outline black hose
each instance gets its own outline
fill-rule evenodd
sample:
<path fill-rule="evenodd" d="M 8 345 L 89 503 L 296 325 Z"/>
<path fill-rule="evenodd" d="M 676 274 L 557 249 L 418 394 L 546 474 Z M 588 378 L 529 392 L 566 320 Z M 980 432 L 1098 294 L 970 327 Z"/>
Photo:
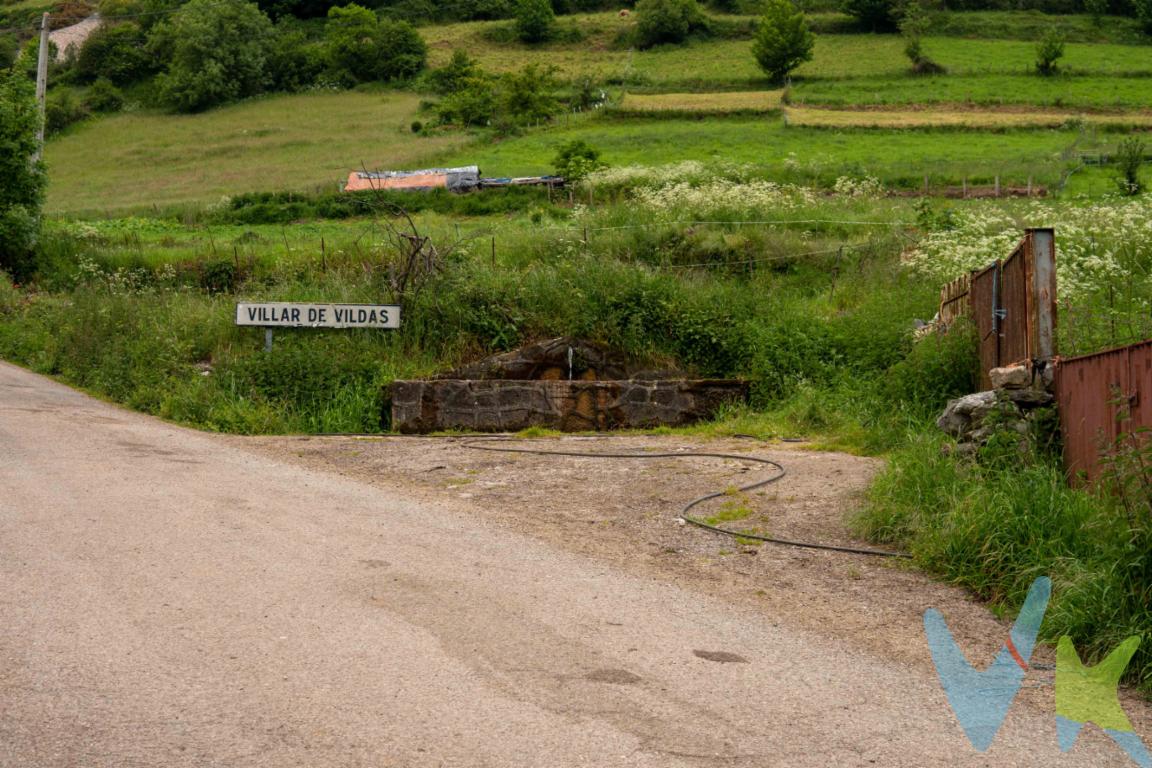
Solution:
<path fill-rule="evenodd" d="M 526 448 L 498 447 L 490 444 L 494 442 L 508 442 L 514 438 L 505 437 L 470 440 L 461 444 L 465 448 L 484 451 L 552 456 L 609 459 L 646 459 L 691 457 L 729 459 L 763 464 L 776 468 L 777 472 L 768 478 L 736 488 L 738 492 L 751 491 L 779 481 L 787 474 L 784 466 L 775 461 L 753 456 L 720 453 L 688 451 L 682 452 L 639 453 L 554 451 Z M 731 530 L 712 525 L 688 514 L 695 507 L 707 501 L 727 495 L 729 491 L 719 491 L 704 495 L 689 502 L 680 511 L 679 518 L 692 525 L 720 534 L 778 545 L 881 557 L 911 558 L 910 554 L 877 550 L 789 540 Z"/>

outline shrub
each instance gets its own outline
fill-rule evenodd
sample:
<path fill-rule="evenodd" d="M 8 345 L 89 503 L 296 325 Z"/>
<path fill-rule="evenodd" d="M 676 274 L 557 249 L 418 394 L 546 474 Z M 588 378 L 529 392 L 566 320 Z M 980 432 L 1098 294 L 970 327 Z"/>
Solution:
<path fill-rule="evenodd" d="M 16 70 L 0 68 L 0 269 L 20 280 L 31 275 L 35 267 L 33 252 L 39 229 L 39 217 L 46 181 L 42 164 L 29 162 L 37 148 L 36 132 L 39 121 L 32 84 Z"/>
<path fill-rule="evenodd" d="M 427 81 L 433 92 L 442 95 L 451 95 L 468 86 L 473 79 L 484 76 L 477 64 L 464 50 L 455 49 L 449 63 L 442 68 L 430 71 L 426 77 Z"/>
<path fill-rule="evenodd" d="M 639 0 L 636 6 L 637 21 L 636 26 L 637 43 L 639 47 L 646 48 L 661 44 L 672 44 L 684 42 L 691 33 L 707 29 L 706 20 L 696 0 Z"/>
<path fill-rule="evenodd" d="M 574 140 L 559 147 L 558 152 L 553 161 L 556 174 L 563 177 L 567 182 L 575 182 L 583 179 L 593 172 L 607 166 L 599 161 L 601 152 L 581 140 Z"/>
<path fill-rule="evenodd" d="M 814 39 L 803 13 L 789 0 L 765 0 L 763 13 L 752 49 L 759 66 L 773 82 L 780 82 L 793 70 L 805 61 L 812 60 Z"/>
<path fill-rule="evenodd" d="M 518 39 L 522 42 L 529 43 L 539 43 L 549 40 L 554 32 L 555 16 L 550 0 L 519 0 L 516 11 L 515 28 Z"/>
<path fill-rule="evenodd" d="M 0 34 L 0 68 L 7 68 L 15 62 L 16 58 L 20 51 L 20 46 L 19 41 L 15 35 L 7 34 Z"/>
<path fill-rule="evenodd" d="M 900 21 L 899 26 L 905 42 L 904 52 L 912 65 L 912 71 L 916 74 L 938 74 L 944 72 L 944 68 L 927 56 L 923 48 L 923 37 L 927 30 L 928 20 L 926 13 L 918 0 L 911 0 L 905 7 Z"/>
<path fill-rule="evenodd" d="M 1055 27 L 1050 27 L 1036 45 L 1036 59 L 1035 66 L 1038 73 L 1042 76 L 1051 76 L 1056 74 L 1058 70 L 1057 61 L 1064 56 L 1065 48 L 1065 38 Z"/>
<path fill-rule="evenodd" d="M 233 292 L 238 282 L 239 276 L 236 265 L 232 260 L 224 259 L 216 259 L 205 264 L 200 275 L 200 287 L 210 294 L 229 293 Z"/>
<path fill-rule="evenodd" d="M 254 5 L 243 0 L 191 0 L 168 19 L 158 24 L 149 36 L 148 49 L 151 54 L 168 60 L 167 69 L 156 79 L 161 100 L 178 111 L 194 112 L 263 92 L 269 81 L 267 64 L 274 44 L 274 31 L 269 18 Z"/>
<path fill-rule="evenodd" d="M 405 21 L 381 20 L 372 11 L 354 4 L 330 8 L 325 26 L 325 41 L 328 63 L 333 74 L 351 84 L 372 81 L 391 81 L 411 78 L 425 68 L 427 57 L 427 46 L 415 28 Z"/>
<path fill-rule="evenodd" d="M 1145 144 L 1139 137 L 1132 136 L 1120 142 L 1117 149 L 1115 161 L 1118 173 L 1117 182 L 1123 194 L 1131 196 L 1139 195 L 1145 189 L 1140 176 L 1141 166 L 1144 162 Z"/>
<path fill-rule="evenodd" d="M 78 100 L 72 90 L 55 90 L 46 101 L 45 112 L 45 133 L 49 136 L 58 134 L 74 124 L 79 122 L 90 116 L 88 108 Z"/>
<path fill-rule="evenodd" d="M 490 124 L 495 117 L 497 109 L 497 99 L 495 86 L 489 77 L 473 77 L 458 83 L 456 90 L 440 102 L 436 110 L 441 123 L 474 126 L 484 126 Z"/>
<path fill-rule="evenodd" d="M 559 103 L 555 95 L 556 83 L 554 75 L 554 68 L 542 68 L 536 64 L 529 64 L 519 71 L 504 75 L 501 81 L 498 106 L 501 117 L 515 125 L 520 125 L 544 121 L 551 118 L 559 109 Z"/>
<path fill-rule="evenodd" d="M 124 85 L 144 78 L 155 73 L 153 61 L 145 49 L 146 35 L 136 23 L 124 23 L 108 26 L 102 26 L 92 33 L 80 49 L 75 65 L 76 78 L 81 82 L 92 82 L 103 78 L 116 85 Z"/>
<path fill-rule="evenodd" d="M 962 321 L 943 335 L 934 334 L 919 341 L 904 360 L 889 368 L 885 375 L 886 389 L 894 401 L 908 404 L 924 417 L 932 417 L 944 408 L 948 400 L 968 394 L 977 390 L 979 364 L 977 357 L 978 344 L 974 328 L 971 323 Z"/>
<path fill-rule="evenodd" d="M 122 109 L 124 104 L 124 98 L 122 92 L 108 79 L 103 77 L 95 81 L 86 94 L 83 103 L 85 108 L 93 112 L 104 113 L 116 112 Z"/>
<path fill-rule="evenodd" d="M 308 39 L 302 31 L 294 29 L 279 29 L 275 44 L 270 51 L 267 65 L 271 90 L 283 92 L 297 92 L 305 89 L 314 84 L 324 68 L 324 53 L 323 46 Z"/>

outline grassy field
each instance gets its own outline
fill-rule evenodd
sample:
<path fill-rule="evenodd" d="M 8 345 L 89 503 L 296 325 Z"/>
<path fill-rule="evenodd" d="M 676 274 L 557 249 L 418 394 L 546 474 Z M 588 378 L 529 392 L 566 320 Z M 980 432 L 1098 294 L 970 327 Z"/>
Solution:
<path fill-rule="evenodd" d="M 1098 23 L 1088 14 L 1058 16 L 1035 10 L 1023 11 L 995 11 L 937 12 L 930 14 L 930 28 L 933 35 L 989 39 L 1011 39 L 1037 41 L 1048 29 L 1057 29 L 1069 42 L 1086 43 L 1117 43 L 1147 46 L 1149 41 L 1137 20 L 1129 17 L 1103 16 Z"/>
<path fill-rule="evenodd" d="M 781 91 L 752 91 L 748 92 L 634 94 L 625 94 L 618 106 L 618 112 L 626 114 L 645 115 L 676 114 L 717 115 L 744 113 L 767 113 L 781 108 Z"/>
<path fill-rule="evenodd" d="M 1135 77 L 1069 76 L 1042 78 L 1030 74 L 914 77 L 908 76 L 797 81 L 793 86 L 792 102 L 839 106 L 942 104 L 1023 105 L 1101 110 L 1144 109 L 1152 102 L 1152 78 Z"/>
<path fill-rule="evenodd" d="M 1032 128 L 1064 128 L 1080 122 L 1097 127 L 1146 129 L 1152 127 L 1152 113 L 1108 114 L 1053 112 L 1034 110 L 997 110 L 979 109 L 957 110 L 935 109 L 895 110 L 826 109 L 789 107 L 784 112 L 788 125 L 797 127 L 906 129 L 947 127 L 977 129 Z"/>
<path fill-rule="evenodd" d="M 224 196 L 250 191 L 331 189 L 359 166 L 401 168 L 432 164 L 479 164 L 488 175 L 526 175 L 550 172 L 558 146 L 579 138 L 599 147 L 610 165 L 649 165 L 690 160 L 747 163 L 799 179 L 871 174 L 889 181 L 912 180 L 927 174 L 944 179 L 983 175 L 1056 180 L 1062 167 L 1058 156 L 1080 136 L 1075 129 L 1013 131 L 1002 133 L 912 131 L 835 131 L 791 125 L 774 116 L 713 119 L 661 118 L 658 125 L 643 119 L 607 119 L 596 115 L 504 140 L 475 142 L 468 134 L 423 137 L 412 134 L 408 125 L 417 114 L 418 97 L 406 94 L 346 93 L 271 97 L 190 117 L 145 113 L 127 114 L 81 126 L 48 144 L 47 158 L 50 168 L 49 211 L 71 214 L 104 213 L 189 203 L 214 203 Z M 818 111 L 795 109 L 804 116 Z M 140 174 L 142 164 L 153 172 Z"/>
<path fill-rule="evenodd" d="M 758 165 L 782 174 L 870 174 L 889 179 L 906 176 L 912 180 L 926 174 L 959 177 L 998 173 L 1022 178 L 1058 175 L 1058 157 L 1079 135 L 1073 130 L 1013 131 L 995 134 L 966 131 L 835 131 L 785 126 L 780 118 L 681 119 L 661 120 L 658 126 L 643 120 L 591 121 L 577 126 L 539 131 L 524 137 L 454 151 L 441 157 L 447 163 L 477 162 L 481 167 L 512 174 L 545 173 L 559 145 L 579 138 L 601 149 L 603 160 L 613 166 L 652 165 L 681 160 L 720 161 Z"/>
<path fill-rule="evenodd" d="M 644 51 L 622 50 L 615 41 L 635 21 L 606 13 L 563 17 L 560 23 L 581 29 L 580 42 L 539 46 L 498 43 L 492 31 L 507 21 L 425 27 L 434 65 L 445 62 L 454 48 L 465 48 L 487 69 L 504 72 L 532 61 L 557 67 L 561 77 L 587 73 L 628 83 L 613 108 L 601 114 L 562 117 L 557 124 L 503 140 L 470 133 L 412 134 L 412 121 L 428 119 L 418 94 L 378 92 L 328 93 L 270 97 L 186 117 L 140 110 L 84 124 L 49 142 L 49 210 L 57 212 L 108 212 L 206 202 L 246 191 L 330 189 L 359 166 L 401 168 L 443 163 L 477 163 L 490 175 L 548 173 L 559 144 L 580 138 L 601 149 L 609 165 L 660 164 L 688 160 L 744 162 L 797 181 L 869 174 L 902 186 L 927 174 L 945 181 L 984 175 L 1058 182 L 1064 171 L 1063 151 L 1083 139 L 1081 127 L 1115 130 L 1152 125 L 1152 46 L 1069 43 L 1064 75 L 1046 79 L 1028 73 L 1034 52 L 1030 41 L 932 37 L 925 40 L 928 53 L 951 70 L 947 76 L 920 77 L 909 74 L 898 35 L 818 35 L 814 60 L 799 69 L 790 89 L 787 121 L 768 113 L 779 106 L 780 92 L 768 90 L 750 55 L 748 40 L 718 40 Z M 977 26 L 1016 18 L 986 14 L 972 19 Z M 1082 29 L 1083 18 L 1061 22 Z"/>
<path fill-rule="evenodd" d="M 80 126 L 48 143 L 46 159 L 50 169 L 48 211 L 110 211 L 193 202 L 213 202 L 226 195 L 255 190 L 303 190 L 335 186 L 353 170 L 366 167 L 405 167 L 417 164 L 424 158 L 470 141 L 464 134 L 429 137 L 414 136 L 409 125 L 416 116 L 420 97 L 410 94 L 340 92 L 268 97 L 195 115 L 177 116 L 152 112 L 125 113 Z"/>
<path fill-rule="evenodd" d="M 590 31 L 588 38 L 578 43 L 544 46 L 493 43 L 486 38 L 484 31 L 501 22 L 484 22 L 433 28 L 427 31 L 433 65 L 446 64 L 454 48 L 464 49 L 485 68 L 497 72 L 514 70 L 528 63 L 555 66 L 560 76 L 592 75 L 662 89 L 691 85 L 701 88 L 734 87 L 765 81 L 752 56 L 748 40 L 715 40 L 678 47 L 666 46 L 642 52 L 613 47 L 612 38 L 635 22 L 606 13 L 581 18 Z M 903 50 L 903 40 L 897 35 L 817 35 L 814 59 L 798 68 L 794 80 L 903 76 L 913 81 Z M 1035 58 L 1035 43 L 1028 41 L 930 37 L 924 42 L 927 52 L 954 75 L 1031 73 Z M 1106 75 L 1125 73 L 1152 77 L 1152 46 L 1069 43 L 1061 65 L 1071 73 Z M 1144 82 L 1146 97 L 1152 88 Z"/>

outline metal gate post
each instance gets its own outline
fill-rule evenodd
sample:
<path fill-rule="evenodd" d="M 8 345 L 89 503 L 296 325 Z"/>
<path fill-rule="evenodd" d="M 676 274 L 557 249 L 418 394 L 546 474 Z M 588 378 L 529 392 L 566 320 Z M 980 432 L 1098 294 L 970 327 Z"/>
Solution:
<path fill-rule="evenodd" d="M 1034 360 L 1049 360 L 1057 354 L 1056 335 L 1056 295 L 1055 237 L 1053 228 L 1028 229 L 1028 272 L 1030 276 L 1028 310 L 1028 343 L 1029 357 Z"/>

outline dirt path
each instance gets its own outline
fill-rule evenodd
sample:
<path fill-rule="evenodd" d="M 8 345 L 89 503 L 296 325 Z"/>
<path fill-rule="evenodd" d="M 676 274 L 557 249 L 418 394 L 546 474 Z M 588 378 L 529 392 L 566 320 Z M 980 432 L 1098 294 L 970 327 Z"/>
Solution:
<path fill-rule="evenodd" d="M 740 469 L 713 465 L 676 469 L 577 471 L 566 479 L 554 460 L 471 455 L 450 444 L 415 441 L 243 441 L 194 433 L 109 406 L 17 369 L 0 365 L 0 766 L 1123 766 L 1126 760 L 1096 733 L 1087 733 L 1071 756 L 1057 754 L 1050 689 L 1036 688 L 1014 708 L 995 746 L 983 756 L 971 750 L 952 717 L 914 629 L 923 607 L 939 605 L 958 629 L 1003 636 L 1003 627 L 959 595 L 881 563 L 763 547 L 756 555 L 718 552 L 723 543 L 667 521 L 682 491 Z M 862 485 L 870 462 L 787 453 L 796 485 L 773 487 L 787 506 L 770 523 L 776 533 L 792 524 L 812 535 L 842 536 L 826 510 L 846 501 L 840 488 Z M 601 506 L 621 489 L 640 496 L 635 519 Z M 530 492 L 496 486 L 504 472 L 535 480 Z M 1128 704 L 1138 728 L 1148 733 L 1147 709 Z M 851 481 L 832 478 L 829 460 Z M 997 639 L 972 644 L 990 651 Z"/>

